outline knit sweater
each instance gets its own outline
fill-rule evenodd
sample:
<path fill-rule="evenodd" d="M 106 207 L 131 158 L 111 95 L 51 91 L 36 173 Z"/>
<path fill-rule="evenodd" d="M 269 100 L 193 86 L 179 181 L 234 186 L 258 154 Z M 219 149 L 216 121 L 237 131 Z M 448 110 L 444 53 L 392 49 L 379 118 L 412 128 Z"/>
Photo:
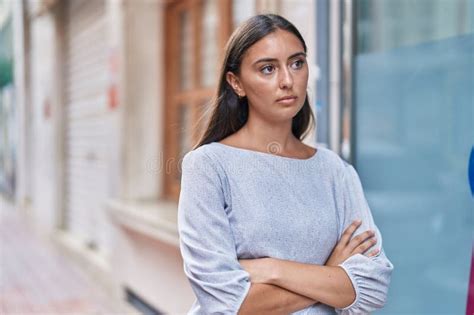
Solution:
<path fill-rule="evenodd" d="M 293 314 L 356 314 L 367 313 L 382 307 L 385 303 L 393 267 L 383 251 L 381 233 L 375 224 L 358 175 L 354 168 L 329 149 L 319 147 L 312 157 L 305 159 L 291 158 L 234 147 L 217 142 L 202 146 L 186 154 L 182 162 L 182 175 L 178 211 L 178 224 L 180 239 L 180 248 L 184 264 L 184 271 L 197 298 L 187 314 L 236 314 L 249 291 L 250 283 L 249 273 L 240 266 L 238 259 L 251 259 L 269 257 L 323 266 L 345 230 L 356 219 L 363 220 L 353 237 L 369 229 L 374 230 L 377 242 L 370 250 L 377 248 L 380 252 L 372 258 L 359 253 L 350 257 L 339 265 L 346 271 L 355 289 L 356 297 L 354 303 L 339 310 L 320 302 Z"/>

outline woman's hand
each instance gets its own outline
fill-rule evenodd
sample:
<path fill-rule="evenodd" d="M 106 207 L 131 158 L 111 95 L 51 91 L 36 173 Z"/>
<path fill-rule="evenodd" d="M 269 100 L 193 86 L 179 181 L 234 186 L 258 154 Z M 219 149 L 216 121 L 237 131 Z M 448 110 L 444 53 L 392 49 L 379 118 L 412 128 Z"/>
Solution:
<path fill-rule="evenodd" d="M 360 221 L 354 221 L 344 232 L 340 240 L 336 246 L 333 250 L 330 256 L 325 265 L 328 266 L 336 266 L 343 262 L 348 258 L 356 254 L 365 252 L 377 242 L 374 231 L 367 231 L 360 234 L 355 237 L 351 240 L 353 234 L 362 222 Z M 374 256 L 379 252 L 376 248 L 365 256 L 371 257 Z"/>
<path fill-rule="evenodd" d="M 250 274 L 250 279 L 252 283 L 267 283 L 267 284 L 271 283 L 272 278 L 275 274 L 274 266 L 272 258 L 261 258 L 257 259 L 240 259 L 239 262 L 242 267 Z"/>

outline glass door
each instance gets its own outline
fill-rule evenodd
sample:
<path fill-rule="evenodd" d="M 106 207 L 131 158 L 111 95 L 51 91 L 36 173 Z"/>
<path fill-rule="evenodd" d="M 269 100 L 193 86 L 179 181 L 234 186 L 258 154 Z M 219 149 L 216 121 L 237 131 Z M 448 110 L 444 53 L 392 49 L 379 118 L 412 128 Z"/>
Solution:
<path fill-rule="evenodd" d="M 473 29 L 474 0 L 360 0 L 355 2 L 355 47 L 353 65 L 353 158 L 362 180 L 371 209 L 384 237 L 384 246 L 388 256 L 395 266 L 387 305 L 382 313 L 392 314 L 425 313 L 461 314 L 465 312 L 473 239 L 473 216 L 474 204 L 468 181 L 468 164 L 470 151 L 474 143 L 474 35 Z"/>

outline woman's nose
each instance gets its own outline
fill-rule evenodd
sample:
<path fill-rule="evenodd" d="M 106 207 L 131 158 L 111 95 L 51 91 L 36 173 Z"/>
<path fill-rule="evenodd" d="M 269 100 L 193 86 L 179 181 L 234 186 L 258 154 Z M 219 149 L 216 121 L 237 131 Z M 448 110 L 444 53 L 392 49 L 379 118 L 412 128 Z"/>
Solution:
<path fill-rule="evenodd" d="M 286 68 L 282 68 L 285 69 L 281 72 L 280 83 L 280 88 L 283 89 L 291 89 L 293 85 L 293 80 L 291 72 Z"/>

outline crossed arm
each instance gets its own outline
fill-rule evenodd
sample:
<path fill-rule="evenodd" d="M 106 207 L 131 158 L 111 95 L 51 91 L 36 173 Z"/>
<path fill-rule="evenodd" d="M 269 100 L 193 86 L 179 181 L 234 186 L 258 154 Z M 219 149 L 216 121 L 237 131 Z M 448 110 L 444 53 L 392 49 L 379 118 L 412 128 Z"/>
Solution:
<path fill-rule="evenodd" d="M 353 222 L 347 229 L 324 266 L 300 263 L 291 261 L 269 258 L 239 260 L 240 264 L 250 274 L 251 282 L 250 290 L 239 311 L 240 315 L 257 313 L 262 314 L 287 314 L 300 310 L 317 303 L 323 303 L 336 308 L 343 308 L 352 304 L 355 299 L 355 290 L 350 279 L 345 270 L 337 265 L 352 255 L 364 252 L 376 242 L 370 230 L 350 239 L 360 223 Z M 367 256 L 374 256 L 377 252 L 372 250 Z"/>
<path fill-rule="evenodd" d="M 255 259 L 252 263 L 270 267 L 273 265 L 279 270 L 275 275 L 265 278 L 261 274 L 258 280 L 262 282 L 252 282 L 249 292 L 241 307 L 239 314 L 288 314 L 305 308 L 319 302 L 336 307 L 341 308 L 349 305 L 355 300 L 355 292 L 350 280 L 346 273 L 341 267 L 323 266 L 313 265 L 281 260 L 274 260 L 271 258 Z"/>
<path fill-rule="evenodd" d="M 252 283 L 248 294 L 241 306 L 239 311 L 239 315 L 254 314 L 258 314 L 267 315 L 271 314 L 280 315 L 292 313 L 318 303 L 312 299 L 277 286 L 276 285 L 261 283 Z"/>

